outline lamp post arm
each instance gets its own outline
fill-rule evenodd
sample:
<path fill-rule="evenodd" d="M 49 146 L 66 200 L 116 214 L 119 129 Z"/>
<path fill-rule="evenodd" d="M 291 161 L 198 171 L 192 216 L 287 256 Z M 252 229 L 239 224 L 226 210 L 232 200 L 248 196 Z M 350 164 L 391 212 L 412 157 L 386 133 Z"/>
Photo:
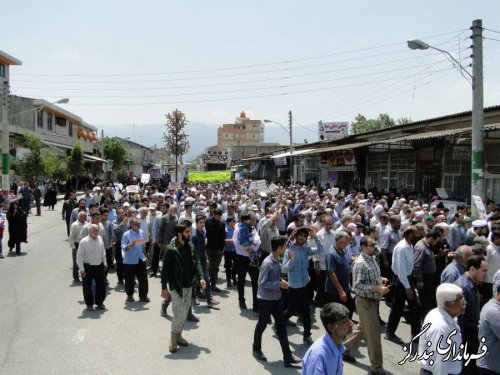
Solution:
<path fill-rule="evenodd" d="M 461 63 L 450 53 L 449 52 L 433 46 L 429 45 L 429 48 L 436 50 L 442 53 L 448 57 L 449 58 L 450 58 L 454 66 L 456 64 L 459 68 L 461 73 L 464 78 L 468 80 L 467 77 L 465 77 L 463 73 L 466 73 L 469 79 L 473 81 L 473 77 L 471 73 L 469 73 Z"/>

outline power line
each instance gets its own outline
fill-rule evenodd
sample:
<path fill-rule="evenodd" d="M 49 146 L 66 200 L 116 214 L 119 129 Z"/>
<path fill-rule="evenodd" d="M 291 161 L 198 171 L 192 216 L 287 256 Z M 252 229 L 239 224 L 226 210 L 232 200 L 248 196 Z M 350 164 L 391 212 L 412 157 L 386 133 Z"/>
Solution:
<path fill-rule="evenodd" d="M 397 42 L 376 46 L 349 50 L 327 54 L 304 58 L 285 60 L 258 64 L 254 64 L 221 68 L 203 69 L 164 72 L 125 74 L 40 74 L 18 73 L 19 76 L 50 77 L 132 77 L 136 77 L 162 75 L 177 74 L 184 74 L 206 72 L 212 72 L 245 69 L 265 66 L 278 65 L 324 58 L 346 54 L 373 50 L 405 44 L 405 42 Z M 453 34 L 464 31 L 463 29 L 453 31 L 424 37 L 422 37 L 428 39 Z"/>
<path fill-rule="evenodd" d="M 487 28 L 483 28 L 483 30 L 491 31 L 491 32 L 500 34 L 500 31 L 495 30 Z"/>

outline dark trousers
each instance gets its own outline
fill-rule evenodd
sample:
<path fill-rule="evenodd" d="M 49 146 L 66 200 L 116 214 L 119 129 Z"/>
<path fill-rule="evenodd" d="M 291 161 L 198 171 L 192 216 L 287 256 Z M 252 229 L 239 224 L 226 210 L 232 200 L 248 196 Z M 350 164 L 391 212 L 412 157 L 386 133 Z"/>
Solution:
<path fill-rule="evenodd" d="M 76 248 L 72 249 L 72 257 L 73 265 L 72 269 L 73 277 L 74 280 L 79 280 L 79 273 L 78 266 L 76 262 L 76 257 L 79 244 L 78 242 L 75 242 L 75 247 Z"/>
<path fill-rule="evenodd" d="M 39 200 L 35 200 L 35 202 L 37 213 L 36 215 L 39 216 L 41 216 L 41 201 Z"/>
<path fill-rule="evenodd" d="M 477 353 L 479 346 L 478 329 L 471 328 L 469 329 L 462 329 L 462 341 L 464 345 L 467 344 L 467 353 Z M 476 364 L 476 359 L 472 359 L 467 366 L 463 366 L 462 371 L 462 375 L 475 375 L 479 374 L 478 368 Z"/>
<path fill-rule="evenodd" d="M 153 246 L 153 251 L 151 263 L 151 274 L 157 275 L 155 274 L 157 274 L 159 270 L 160 252 L 160 247 L 156 242 Z"/>
<path fill-rule="evenodd" d="M 253 306 L 254 308 L 258 308 L 257 292 L 258 284 L 258 276 L 259 272 L 257 267 L 250 266 L 250 258 L 236 254 L 237 259 L 238 279 L 238 296 L 239 302 L 245 302 L 244 291 L 245 282 L 247 273 L 249 274 L 251 281 L 252 288 Z"/>
<path fill-rule="evenodd" d="M 394 297 L 392 306 L 390 311 L 388 323 L 386 332 L 391 335 L 395 334 L 404 311 L 405 303 L 407 300 L 405 288 L 398 278 L 394 288 Z M 410 311 L 411 323 L 411 333 L 413 337 L 421 331 L 421 308 L 417 298 L 416 297 L 408 303 Z"/>
<path fill-rule="evenodd" d="M 132 297 L 134 293 L 134 286 L 135 278 L 137 278 L 139 285 L 139 298 L 146 298 L 148 294 L 148 282 L 146 264 L 144 261 L 139 261 L 139 264 L 123 264 L 124 275 L 125 277 L 125 289 L 127 296 Z"/>
<path fill-rule="evenodd" d="M 262 335 L 266 328 L 271 315 L 273 316 L 275 323 L 276 330 L 282 351 L 284 359 L 291 358 L 291 353 L 289 345 L 281 301 L 282 300 L 265 300 L 259 299 L 259 316 L 257 324 L 255 328 L 254 334 L 253 349 L 260 351 L 261 347 Z"/>
<path fill-rule="evenodd" d="M 83 294 L 85 302 L 87 306 L 99 305 L 103 304 L 105 297 L 106 292 L 106 288 L 104 270 L 104 265 L 102 264 L 94 266 L 86 263 L 84 264 L 85 274 L 86 274 L 83 280 Z M 92 288 L 93 281 L 95 281 L 95 297 Z"/>
<path fill-rule="evenodd" d="M 106 279 L 110 268 L 113 263 L 113 247 L 106 249 L 106 256 L 107 268 L 105 273 Z"/>
<path fill-rule="evenodd" d="M 210 278 L 212 285 L 216 285 L 217 283 L 219 270 L 223 252 L 221 249 L 207 249 L 206 248 L 209 265 L 209 270 Z"/>
<path fill-rule="evenodd" d="M 70 228 L 70 217 L 68 217 L 64 220 L 66 221 L 67 235 L 69 238 Z"/>
<path fill-rule="evenodd" d="M 284 319 L 286 321 L 292 316 L 296 314 L 297 312 L 302 315 L 303 326 L 304 328 L 303 336 L 306 337 L 311 336 L 310 298 L 306 287 L 300 288 L 292 288 L 288 287 L 288 307 L 285 312 Z"/>
<path fill-rule="evenodd" d="M 380 261 L 381 261 L 380 265 L 381 271 L 381 276 L 385 277 L 386 278 L 391 282 L 394 278 L 394 273 L 393 273 L 391 268 L 392 260 L 392 252 L 391 254 L 387 254 L 388 263 L 388 267 L 385 267 L 381 256 Z M 390 290 L 384 297 L 386 301 L 391 301 L 393 300 L 393 296 L 394 292 L 392 287 Z"/>
<path fill-rule="evenodd" d="M 121 248 L 121 241 L 116 241 L 115 246 L 115 254 L 116 270 L 116 274 L 119 281 L 123 281 L 124 279 L 123 264 L 123 258 Z"/>
<path fill-rule="evenodd" d="M 434 279 L 434 274 L 423 274 L 423 283 L 424 285 L 422 289 L 418 291 L 419 294 L 419 298 L 421 306 L 421 318 L 424 319 L 428 312 L 435 308 L 437 306 L 436 297 L 436 287 Z"/>
<path fill-rule="evenodd" d="M 329 293 L 325 293 L 325 302 L 323 303 L 335 302 L 343 305 L 347 307 L 349 311 L 349 318 L 352 319 L 353 314 L 355 310 L 355 300 L 353 299 L 350 291 L 346 292 L 347 299 L 346 303 L 341 300 L 339 295 L 334 295 Z"/>
<path fill-rule="evenodd" d="M 236 279 L 237 272 L 236 263 L 236 252 L 224 251 L 224 267 L 226 275 L 226 278 L 228 282 L 232 280 L 235 281 Z"/>
<path fill-rule="evenodd" d="M 325 285 L 328 272 L 325 270 L 321 270 L 318 279 L 317 287 L 316 288 L 317 292 L 316 294 L 315 301 L 317 306 L 322 307 L 326 302 L 326 296 Z"/>

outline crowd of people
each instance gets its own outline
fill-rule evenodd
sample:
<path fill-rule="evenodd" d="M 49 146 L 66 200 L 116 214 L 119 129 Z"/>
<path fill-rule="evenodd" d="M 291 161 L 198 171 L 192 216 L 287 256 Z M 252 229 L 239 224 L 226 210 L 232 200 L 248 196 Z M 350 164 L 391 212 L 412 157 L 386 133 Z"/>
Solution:
<path fill-rule="evenodd" d="M 402 317 L 411 324 L 412 342 L 424 345 L 422 333 L 429 321 L 433 326 L 424 333 L 434 339 L 451 327 L 458 328 L 453 342 L 464 344 L 469 353 L 478 353 L 485 338 L 488 351 L 476 361 L 449 361 L 434 356 L 432 361 L 420 359 L 423 374 L 498 373 L 500 303 L 497 294 L 500 283 L 500 207 L 487 204 L 487 218 L 472 220 L 468 207 L 459 206 L 453 215 L 441 204 L 435 204 L 413 197 L 375 195 L 365 191 L 334 192 L 305 185 L 287 186 L 275 185 L 267 191 L 258 191 L 246 180 L 232 182 L 183 184 L 181 188 L 171 188 L 152 183 L 141 186 L 137 192 L 128 192 L 111 183 L 101 183 L 87 190 L 79 200 L 72 192 L 62 207 L 62 219 L 66 224 L 73 260 L 73 278 L 75 282 L 83 281 L 83 292 L 87 310 L 103 309 L 110 269 L 114 269 L 119 284 L 124 284 L 128 302 L 133 303 L 136 283 L 140 301 L 149 302 L 148 278 L 160 276 L 163 301 L 160 314 L 166 317 L 171 304 L 173 313 L 169 350 L 173 353 L 189 343 L 182 336 L 185 320 L 199 320 L 193 313 L 192 305 L 204 300 L 209 308 L 220 304 L 215 295 L 224 287 L 237 289 L 239 309 L 248 309 L 244 286 L 248 273 L 251 283 L 251 309 L 260 315 L 255 329 L 252 352 L 256 360 L 267 361 L 262 349 L 261 337 L 272 316 L 274 330 L 281 346 L 285 367 L 295 366 L 300 360 L 291 353 L 285 327 L 298 325 L 293 319 L 297 315 L 303 327 L 303 343 L 310 348 L 302 362 L 303 373 L 314 374 L 321 366 L 342 373 L 342 362 L 356 362 L 355 350 L 362 339 L 366 341 L 372 374 L 384 374 L 380 327 L 386 325 L 384 339 L 400 344 L 404 341 L 396 334 Z M 314 344 L 311 336 L 311 311 L 319 307 L 326 334 Z M 379 305 L 382 299 L 391 308 L 387 324 L 380 318 Z M 222 262 L 226 280 L 218 275 Z M 355 311 L 359 320 L 352 323 Z"/>

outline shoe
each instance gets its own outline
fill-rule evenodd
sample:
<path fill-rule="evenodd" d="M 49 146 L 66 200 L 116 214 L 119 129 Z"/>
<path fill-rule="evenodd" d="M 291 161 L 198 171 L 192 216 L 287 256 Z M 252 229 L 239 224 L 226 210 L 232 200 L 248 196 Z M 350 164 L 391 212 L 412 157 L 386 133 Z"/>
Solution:
<path fill-rule="evenodd" d="M 308 346 L 311 346 L 314 342 L 311 336 L 307 336 L 303 338 L 303 343 Z"/>
<path fill-rule="evenodd" d="M 216 285 L 212 285 L 211 288 L 212 291 L 215 292 L 221 292 L 221 288 L 220 290 Z"/>
<path fill-rule="evenodd" d="M 95 309 L 93 305 L 87 305 L 87 311 L 95 311 Z"/>
<path fill-rule="evenodd" d="M 172 332 L 171 335 L 169 345 L 169 350 L 171 353 L 175 353 L 178 349 L 177 336 L 178 335 Z"/>
<path fill-rule="evenodd" d="M 117 284 L 120 285 L 124 285 L 124 281 L 122 280 L 118 280 Z"/>
<path fill-rule="evenodd" d="M 126 301 L 129 302 L 134 302 L 135 300 L 133 296 L 128 296 L 130 297 L 127 297 Z"/>
<path fill-rule="evenodd" d="M 96 309 L 101 310 L 105 310 L 106 308 L 104 304 L 100 304 L 102 305 L 98 305 L 97 304 Z"/>
<path fill-rule="evenodd" d="M 142 302 L 148 303 L 152 300 L 148 297 L 142 297 L 144 298 L 140 298 L 141 303 Z"/>
<path fill-rule="evenodd" d="M 247 309 L 247 306 L 245 302 L 239 302 L 239 305 L 240 309 Z"/>
<path fill-rule="evenodd" d="M 289 356 L 291 357 L 288 357 L 284 358 L 284 366 L 288 368 L 291 367 L 295 367 L 294 365 L 301 363 L 301 359 L 298 358 L 292 355 Z"/>
<path fill-rule="evenodd" d="M 261 350 L 254 350 L 252 351 L 254 358 L 255 358 L 260 361 L 267 362 L 267 358 L 263 353 Z"/>
<path fill-rule="evenodd" d="M 403 344 L 403 340 L 394 334 L 390 334 L 386 333 L 384 337 L 384 339 L 395 343 L 398 344 Z"/>
<path fill-rule="evenodd" d="M 297 325 L 297 324 L 289 319 L 288 319 L 286 323 L 286 326 L 292 327 L 296 327 Z"/>
<path fill-rule="evenodd" d="M 187 321 L 195 322 L 199 322 L 201 320 L 193 314 L 189 314 L 187 317 Z"/>
<path fill-rule="evenodd" d="M 211 299 L 207 301 L 207 306 L 210 307 L 215 307 L 215 306 L 220 304 L 221 303 L 213 298 L 211 298 Z"/>
<path fill-rule="evenodd" d="M 73 281 L 75 283 L 79 283 L 80 281 L 80 279 L 78 278 L 74 278 Z"/>
<path fill-rule="evenodd" d="M 259 311 L 259 310 L 257 306 L 253 306 L 252 311 L 256 313 L 260 312 Z"/>
<path fill-rule="evenodd" d="M 344 352 L 343 356 L 342 354 L 343 360 L 345 362 L 351 363 L 355 363 L 357 362 L 355 358 L 349 354 Z"/>
<path fill-rule="evenodd" d="M 189 345 L 189 343 L 182 337 L 182 333 L 177 333 L 176 336 L 177 344 L 180 346 L 184 346 L 184 347 Z"/>

